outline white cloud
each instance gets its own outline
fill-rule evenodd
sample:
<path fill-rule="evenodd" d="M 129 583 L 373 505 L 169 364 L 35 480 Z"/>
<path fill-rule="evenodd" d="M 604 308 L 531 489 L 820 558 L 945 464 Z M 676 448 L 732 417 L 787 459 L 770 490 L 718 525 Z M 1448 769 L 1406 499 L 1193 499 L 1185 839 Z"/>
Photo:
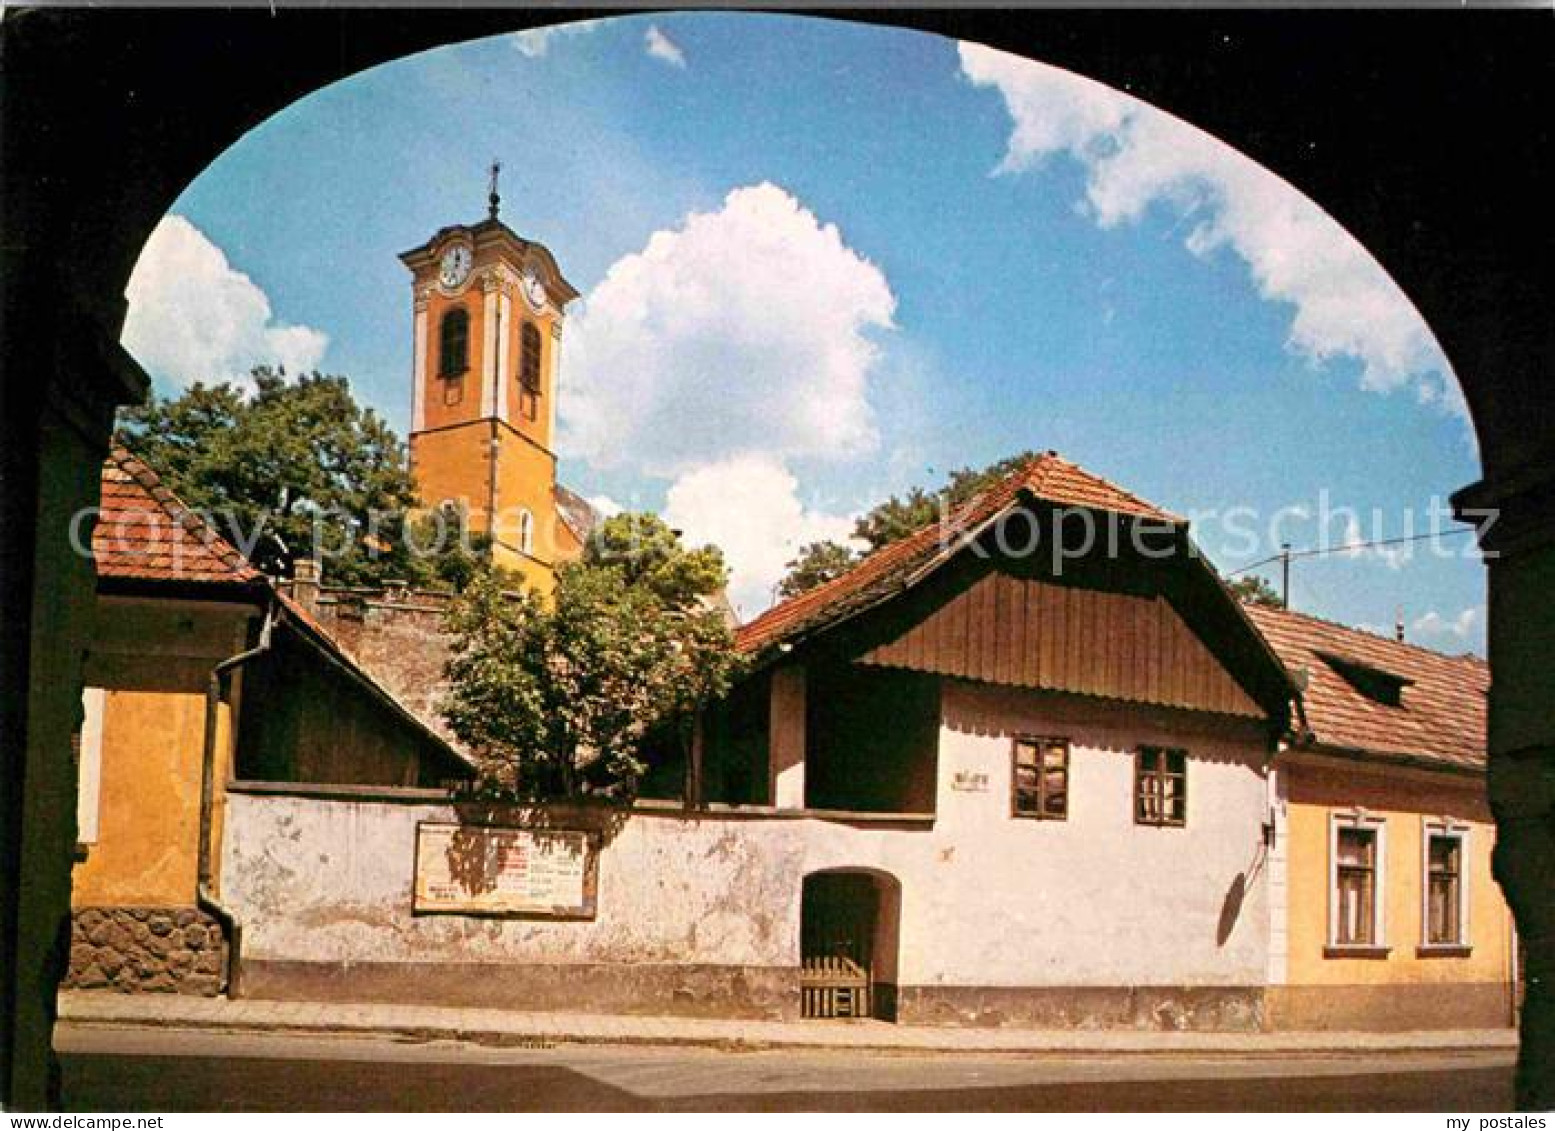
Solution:
<path fill-rule="evenodd" d="M 526 57 L 537 58 L 545 56 L 549 51 L 552 41 L 560 37 L 591 33 L 597 28 L 599 21 L 586 20 L 576 22 L 559 24 L 525 30 L 513 33 L 510 40 L 514 48 Z"/>
<path fill-rule="evenodd" d="M 1311 201 L 1269 171 L 1196 128 L 1110 88 L 1058 69 L 966 42 L 959 45 L 962 71 L 975 85 L 997 88 L 1015 124 L 998 172 L 1017 172 L 1038 166 L 1049 156 L 1068 152 L 1089 172 L 1086 209 L 1103 228 L 1136 221 L 1153 205 L 1164 204 L 1190 223 L 1185 245 L 1197 256 L 1228 248 L 1245 262 L 1262 297 L 1294 306 L 1288 345 L 1318 365 L 1342 355 L 1362 363 L 1361 387 L 1379 392 L 1411 387 L 1422 401 L 1438 404 L 1467 418 L 1461 392 L 1425 323 L 1408 299 L 1364 248 Z"/>
<path fill-rule="evenodd" d="M 1445 616 L 1435 610 L 1431 610 L 1415 620 L 1412 626 L 1413 632 L 1421 636 L 1438 639 L 1448 638 L 1461 643 L 1479 639 L 1482 629 L 1484 606 L 1471 606 L 1463 609 L 1455 615 Z"/>
<path fill-rule="evenodd" d="M 706 463 L 757 450 L 781 459 L 793 456 L 848 458 L 871 452 L 879 441 L 868 397 L 880 353 L 867 333 L 891 327 L 896 302 L 881 271 L 846 245 L 836 225 L 824 224 L 784 189 L 765 183 L 732 190 L 717 211 L 689 215 L 679 229 L 655 231 L 642 250 L 619 259 L 573 315 L 565 343 L 567 390 L 560 402 L 562 451 L 602 468 L 630 462 L 647 474 L 669 478 Z"/>
<path fill-rule="evenodd" d="M 799 480 L 778 460 L 770 455 L 742 454 L 685 472 L 669 489 L 663 518 L 682 532 L 688 545 L 711 543 L 722 548 L 731 567 L 729 595 L 742 619 L 749 619 L 772 603 L 773 588 L 786 572 L 785 566 L 806 543 L 828 539 L 849 542 L 854 519 L 807 508 L 799 497 Z"/>
<path fill-rule="evenodd" d="M 121 338 L 124 347 L 154 376 L 181 386 L 198 381 L 241 380 L 258 364 L 283 365 L 291 372 L 309 371 L 321 363 L 329 337 L 318 329 L 275 322 L 268 297 L 250 278 L 232 267 L 223 251 L 183 216 L 167 215 L 156 227 L 142 252 L 125 291 L 129 306 Z"/>
<path fill-rule="evenodd" d="M 588 497 L 587 501 L 601 519 L 607 519 L 623 513 L 625 508 L 612 497 L 601 494 Z"/>
<path fill-rule="evenodd" d="M 655 25 L 650 25 L 645 34 L 645 47 L 648 55 L 677 68 L 685 68 L 686 62 L 684 51 Z"/>

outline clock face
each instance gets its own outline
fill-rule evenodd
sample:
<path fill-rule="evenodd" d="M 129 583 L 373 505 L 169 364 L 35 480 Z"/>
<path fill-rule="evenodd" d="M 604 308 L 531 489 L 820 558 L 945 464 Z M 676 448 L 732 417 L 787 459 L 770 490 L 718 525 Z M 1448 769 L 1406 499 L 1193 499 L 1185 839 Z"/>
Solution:
<path fill-rule="evenodd" d="M 469 275 L 472 264 L 471 250 L 466 246 L 461 244 L 447 248 L 440 261 L 439 282 L 446 288 L 453 288 L 462 284 Z"/>
<path fill-rule="evenodd" d="M 538 274 L 531 268 L 522 275 L 522 283 L 525 295 L 532 306 L 538 310 L 545 305 L 547 298 L 547 292 Z"/>

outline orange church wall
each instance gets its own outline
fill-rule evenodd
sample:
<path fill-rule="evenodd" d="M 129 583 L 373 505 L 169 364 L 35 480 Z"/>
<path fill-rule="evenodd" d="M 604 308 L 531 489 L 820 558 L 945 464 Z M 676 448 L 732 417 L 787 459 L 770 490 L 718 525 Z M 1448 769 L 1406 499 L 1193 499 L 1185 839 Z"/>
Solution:
<path fill-rule="evenodd" d="M 413 435 L 410 440 L 412 468 L 420 501 L 430 508 L 448 500 L 463 503 L 471 517 L 474 528 L 482 531 L 486 529 L 484 518 L 488 497 L 488 446 L 492 426 L 487 422 L 475 422 L 463 426 Z"/>
<path fill-rule="evenodd" d="M 426 353 L 425 428 L 434 429 L 476 419 L 481 415 L 481 347 L 484 340 L 484 303 L 479 288 L 473 286 L 451 299 L 436 293 L 428 300 Z M 440 376 L 438 363 L 441 355 L 441 323 L 445 313 L 457 307 L 463 307 L 469 315 L 468 366 L 461 377 L 447 378 Z"/>

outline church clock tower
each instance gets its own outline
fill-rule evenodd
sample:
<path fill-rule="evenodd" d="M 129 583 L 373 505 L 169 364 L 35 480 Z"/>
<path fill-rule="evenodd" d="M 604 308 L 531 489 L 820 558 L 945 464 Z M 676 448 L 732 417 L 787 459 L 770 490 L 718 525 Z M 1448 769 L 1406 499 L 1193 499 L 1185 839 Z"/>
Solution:
<path fill-rule="evenodd" d="M 473 530 L 492 535 L 495 563 L 521 573 L 529 584 L 547 593 L 553 588 L 555 566 L 580 552 L 579 538 L 558 508 L 557 463 L 553 450 L 559 358 L 565 308 L 578 295 L 546 247 L 520 237 L 498 218 L 497 170 L 493 166 L 488 218 L 473 226 L 451 225 L 400 257 L 412 273 L 414 362 L 410 455 L 421 503 L 428 508 L 451 502 L 464 506 Z"/>

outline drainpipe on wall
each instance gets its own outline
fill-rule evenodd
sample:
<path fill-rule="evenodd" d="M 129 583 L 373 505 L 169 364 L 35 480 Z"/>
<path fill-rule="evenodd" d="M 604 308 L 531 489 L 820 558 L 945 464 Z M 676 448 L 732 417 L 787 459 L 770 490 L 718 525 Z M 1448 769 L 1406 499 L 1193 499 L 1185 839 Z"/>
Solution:
<path fill-rule="evenodd" d="M 219 662 L 212 670 L 208 682 L 203 746 L 197 882 L 197 906 L 215 918 L 222 926 L 228 940 L 224 974 L 228 998 L 240 998 L 239 959 L 242 928 L 233 913 L 217 899 L 211 890 L 215 752 L 218 725 L 217 720 L 223 681 L 226 674 L 269 650 L 275 609 L 272 604 L 267 606 L 257 646 Z"/>

